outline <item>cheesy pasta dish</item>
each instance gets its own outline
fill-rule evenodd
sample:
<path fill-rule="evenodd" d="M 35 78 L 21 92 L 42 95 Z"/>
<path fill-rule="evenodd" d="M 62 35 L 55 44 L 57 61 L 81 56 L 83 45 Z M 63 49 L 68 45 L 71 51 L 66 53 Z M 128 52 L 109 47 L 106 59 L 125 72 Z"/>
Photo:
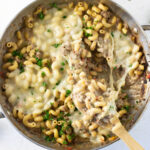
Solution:
<path fill-rule="evenodd" d="M 4 62 L 3 66 L 6 75 L 5 82 L 3 86 L 5 95 L 12 106 L 14 117 L 28 128 L 38 129 L 44 136 L 45 140 L 66 145 L 75 142 L 77 137 L 88 140 L 94 143 L 99 143 L 103 144 L 109 141 L 115 140 L 116 138 L 107 127 L 110 123 L 110 119 L 114 116 L 121 118 L 128 115 L 131 108 L 128 95 L 124 89 L 126 85 L 127 79 L 133 83 L 141 76 L 144 71 L 145 65 L 144 57 L 141 45 L 137 41 L 136 35 L 132 33 L 127 24 L 117 16 L 105 5 L 100 2 L 98 5 L 89 5 L 85 2 L 78 2 L 77 4 L 71 3 L 67 5 L 60 5 L 53 3 L 48 6 L 40 6 L 31 14 L 24 17 L 24 21 L 20 30 L 16 31 L 15 40 L 6 42 L 7 50 L 3 58 Z"/>

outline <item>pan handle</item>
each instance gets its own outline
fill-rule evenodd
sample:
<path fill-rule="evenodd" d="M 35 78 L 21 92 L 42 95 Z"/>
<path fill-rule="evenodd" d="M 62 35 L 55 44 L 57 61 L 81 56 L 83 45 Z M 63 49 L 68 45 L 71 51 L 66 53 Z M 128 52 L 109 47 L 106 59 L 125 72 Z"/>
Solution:
<path fill-rule="evenodd" d="M 1 112 L 0 113 L 0 119 L 5 118 L 4 114 Z"/>
<path fill-rule="evenodd" d="M 150 30 L 150 25 L 142 25 L 141 28 L 142 26 L 143 30 Z"/>

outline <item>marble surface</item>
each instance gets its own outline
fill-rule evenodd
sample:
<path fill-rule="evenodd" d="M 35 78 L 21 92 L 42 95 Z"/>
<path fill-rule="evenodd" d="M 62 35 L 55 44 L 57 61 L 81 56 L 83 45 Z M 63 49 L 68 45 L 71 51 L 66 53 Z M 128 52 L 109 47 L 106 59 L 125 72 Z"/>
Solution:
<path fill-rule="evenodd" d="M 0 122 L 0 150 L 44 150 L 44 149 L 32 143 L 28 140 L 26 139 L 15 130 L 7 119 L 1 119 Z M 150 0 L 113 0 L 118 3 L 128 11 L 131 15 L 135 17 L 135 18 L 141 25 L 150 23 Z M 0 37 L 1 37 L 5 29 L 14 16 L 27 5 L 34 0 L 1 0 L 0 11 L 0 19 L 1 17 L 0 26 Z M 146 149 L 144 150 L 149 150 L 150 148 L 150 102 L 138 122 L 130 132 L 130 134 Z M 103 149 L 104 150 L 129 150 L 126 146 L 122 141 L 118 141 L 110 146 Z M 150 41 L 150 31 L 146 31 L 146 33 Z"/>

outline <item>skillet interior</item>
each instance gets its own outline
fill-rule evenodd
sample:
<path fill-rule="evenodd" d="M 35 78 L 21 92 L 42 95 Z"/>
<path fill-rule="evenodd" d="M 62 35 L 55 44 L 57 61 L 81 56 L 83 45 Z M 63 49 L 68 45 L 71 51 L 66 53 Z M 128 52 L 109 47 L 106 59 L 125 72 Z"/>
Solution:
<path fill-rule="evenodd" d="M 34 142 L 38 144 L 47 148 L 58 149 L 64 149 L 64 147 L 59 147 L 59 146 L 55 144 L 48 143 L 38 134 L 26 128 L 20 123 L 14 119 L 10 110 L 11 110 L 11 106 L 10 106 L 5 98 L 6 97 L 1 96 L 0 102 L 2 106 L 2 108 L 5 114 L 8 118 L 19 131 L 28 138 Z M 129 129 L 133 126 L 139 117 L 146 105 L 147 104 L 149 95 L 148 96 L 149 90 L 149 84 L 144 84 L 145 76 L 145 75 L 142 76 L 134 86 L 135 90 L 138 91 L 142 91 L 137 93 L 131 93 L 134 94 L 131 99 L 140 99 L 141 101 L 136 108 L 132 109 L 132 111 L 130 115 L 130 118 L 128 118 L 128 123 L 125 124 L 126 128 Z M 7 29 L 2 38 L 0 45 L 0 66 L 2 63 L 2 58 L 3 54 L 6 50 L 5 43 L 12 40 L 14 35 L 14 32 L 20 28 L 20 24 L 22 23 L 22 18 L 33 11 L 39 4 L 43 4 L 48 5 L 50 1 L 48 0 L 42 1 L 44 0 L 37 0 L 37 1 L 33 3 L 22 11 L 19 15 L 15 18 Z M 112 10 L 114 12 L 126 22 L 128 23 L 131 29 L 135 27 L 138 31 L 139 35 L 139 40 L 141 41 L 148 63 L 150 60 L 150 54 L 148 54 L 148 43 L 141 29 L 136 23 L 133 18 L 122 9 L 113 2 L 106 0 L 102 0 L 103 3 L 109 6 Z M 79 149 L 77 150 L 83 149 L 87 149 L 85 150 L 92 149 L 101 148 L 108 145 L 112 143 L 112 142 L 108 143 L 105 145 L 98 145 L 92 144 L 88 142 L 82 141 L 80 141 L 73 145 L 74 150 L 75 149 Z M 78 2 L 78 0 L 51 0 L 51 4 L 52 2 L 59 3 L 66 3 L 71 1 Z M 86 0 L 89 3 L 96 4 L 100 1 L 97 0 L 92 0 L 94 1 Z M 1 86 L 3 81 L 1 78 L 0 81 Z M 131 118 L 132 115 L 132 120 Z"/>

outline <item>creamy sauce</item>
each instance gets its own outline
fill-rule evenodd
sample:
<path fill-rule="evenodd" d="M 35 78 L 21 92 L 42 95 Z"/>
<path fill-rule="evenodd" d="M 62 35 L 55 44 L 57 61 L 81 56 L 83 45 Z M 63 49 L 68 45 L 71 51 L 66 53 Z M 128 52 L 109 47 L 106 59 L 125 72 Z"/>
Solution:
<path fill-rule="evenodd" d="M 6 89 L 7 87 L 6 93 L 9 98 L 9 102 L 14 105 L 17 109 L 22 111 L 27 114 L 41 112 L 51 107 L 51 102 L 53 104 L 56 91 L 65 92 L 68 90 L 72 91 L 72 86 L 67 81 L 67 70 L 69 69 L 68 62 L 67 58 L 62 51 L 62 46 L 66 43 L 70 43 L 78 41 L 76 40 L 81 40 L 82 32 L 82 22 L 79 16 L 74 13 L 74 12 L 70 10 L 65 8 L 60 11 L 54 8 L 49 10 L 47 15 L 45 16 L 44 20 L 35 22 L 35 26 L 33 30 L 34 35 L 33 36 L 32 42 L 43 52 L 44 56 L 48 56 L 52 58 L 53 61 L 51 65 L 52 71 L 50 73 L 47 69 L 43 68 L 42 69 L 38 66 L 34 64 L 35 65 L 27 65 L 24 72 L 20 74 L 20 72 L 18 69 L 10 73 L 9 74 L 9 79 L 6 80 Z M 46 75 L 42 78 L 42 73 L 43 71 Z M 63 69 L 61 72 L 61 67 Z M 57 46 L 58 43 L 58 48 Z"/>

